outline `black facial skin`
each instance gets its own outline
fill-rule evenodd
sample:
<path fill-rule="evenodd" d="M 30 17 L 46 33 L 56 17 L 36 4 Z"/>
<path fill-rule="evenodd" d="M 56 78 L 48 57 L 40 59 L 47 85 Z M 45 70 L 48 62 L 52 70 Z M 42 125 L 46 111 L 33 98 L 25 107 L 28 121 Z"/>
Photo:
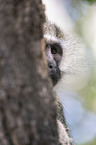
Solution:
<path fill-rule="evenodd" d="M 59 68 L 59 64 L 61 60 L 63 52 L 62 47 L 57 43 L 47 43 L 46 46 L 46 53 L 48 64 L 48 73 L 52 81 L 54 86 L 55 86 L 60 79 L 61 77 L 61 73 Z"/>
<path fill-rule="evenodd" d="M 60 79 L 61 77 L 60 68 L 59 70 L 58 64 L 55 69 L 56 70 L 51 69 L 49 73 L 49 75 L 52 81 L 54 86 L 55 86 Z M 50 70 L 50 65 L 49 68 Z"/>

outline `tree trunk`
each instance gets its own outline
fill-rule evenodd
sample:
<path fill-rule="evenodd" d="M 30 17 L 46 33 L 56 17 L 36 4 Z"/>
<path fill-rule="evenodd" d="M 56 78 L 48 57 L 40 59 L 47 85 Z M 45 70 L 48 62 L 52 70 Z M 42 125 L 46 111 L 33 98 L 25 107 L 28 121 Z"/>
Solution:
<path fill-rule="evenodd" d="M 45 48 L 43 48 L 44 42 L 42 43 L 43 32 L 42 29 L 44 20 L 44 13 L 42 4 L 40 0 L 0 0 L 0 145 L 58 145 L 58 138 L 56 120 L 56 113 L 55 100 L 52 94 L 51 86 L 46 70 L 46 66 L 44 63 L 43 55 L 41 50 Z"/>

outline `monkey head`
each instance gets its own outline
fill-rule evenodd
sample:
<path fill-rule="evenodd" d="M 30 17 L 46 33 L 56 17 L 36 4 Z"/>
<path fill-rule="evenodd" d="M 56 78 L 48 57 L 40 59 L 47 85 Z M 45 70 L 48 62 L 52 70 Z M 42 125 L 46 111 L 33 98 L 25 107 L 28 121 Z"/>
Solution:
<path fill-rule="evenodd" d="M 62 58 L 63 51 L 62 47 L 59 42 L 60 41 L 53 40 L 49 40 L 45 38 L 46 40 L 46 51 L 45 49 L 46 53 L 46 56 L 48 64 L 48 73 L 53 83 L 53 85 L 56 85 L 59 80 L 60 80 L 61 76 L 61 72 L 59 66 L 60 62 Z"/>

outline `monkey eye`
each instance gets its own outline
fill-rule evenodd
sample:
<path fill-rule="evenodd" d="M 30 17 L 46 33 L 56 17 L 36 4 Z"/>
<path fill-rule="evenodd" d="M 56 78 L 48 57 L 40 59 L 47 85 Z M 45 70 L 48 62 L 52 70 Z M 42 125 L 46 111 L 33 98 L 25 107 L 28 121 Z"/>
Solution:
<path fill-rule="evenodd" d="M 52 54 L 56 54 L 57 53 L 57 49 L 55 47 L 51 47 L 51 52 Z"/>

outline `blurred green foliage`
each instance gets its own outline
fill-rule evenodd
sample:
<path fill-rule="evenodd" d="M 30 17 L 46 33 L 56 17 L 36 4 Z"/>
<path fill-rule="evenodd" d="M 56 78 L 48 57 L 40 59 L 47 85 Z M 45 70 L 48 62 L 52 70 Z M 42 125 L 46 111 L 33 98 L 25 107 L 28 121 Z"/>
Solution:
<path fill-rule="evenodd" d="M 89 142 L 85 144 L 82 145 L 96 145 L 96 139 L 95 139 L 91 142 Z"/>
<path fill-rule="evenodd" d="M 96 0 L 84 0 L 89 2 L 92 3 L 96 2 Z"/>
<path fill-rule="evenodd" d="M 90 2 L 96 2 L 96 0 L 87 0 Z"/>

